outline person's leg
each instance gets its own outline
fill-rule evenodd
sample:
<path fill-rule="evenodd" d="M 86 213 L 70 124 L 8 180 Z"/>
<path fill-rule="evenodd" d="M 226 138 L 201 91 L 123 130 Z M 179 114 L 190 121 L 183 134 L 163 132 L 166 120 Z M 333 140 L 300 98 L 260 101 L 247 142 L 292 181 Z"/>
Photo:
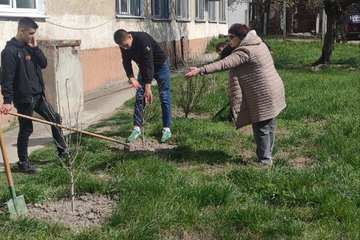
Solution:
<path fill-rule="evenodd" d="M 18 157 L 20 162 L 25 162 L 29 160 L 28 157 L 28 148 L 29 138 L 31 135 L 33 131 L 33 125 L 31 120 L 19 117 L 18 119 L 19 125 L 19 129 L 17 143 L 17 147 Z M 33 112 L 33 109 L 31 104 L 20 104 L 16 106 L 18 114 L 19 113 L 25 115 L 32 116 Z"/>
<path fill-rule="evenodd" d="M 171 76 L 169 62 L 168 60 L 156 71 L 155 75 L 155 79 L 157 80 L 159 91 L 159 96 L 161 104 L 162 112 L 163 129 L 162 134 L 161 142 L 165 142 L 169 140 L 171 137 L 171 132 L 170 130 L 172 121 L 171 104 L 172 99 L 171 92 Z"/>
<path fill-rule="evenodd" d="M 270 144 L 271 152 L 272 154 L 273 150 L 275 143 L 275 133 L 277 124 L 276 119 L 277 118 L 273 118 L 271 122 L 269 123 L 270 131 L 270 142 L 271 140 Z"/>
<path fill-rule="evenodd" d="M 276 120 L 274 119 L 264 121 L 252 124 L 254 136 L 257 147 L 256 151 L 258 160 L 263 164 L 268 165 L 272 165 L 272 153 L 274 142 L 275 136 Z"/>
<path fill-rule="evenodd" d="M 143 123 L 143 110 L 145 106 L 144 95 L 145 91 L 144 90 L 144 83 L 142 78 L 140 74 L 138 76 L 138 81 L 141 83 L 142 87 L 136 90 L 136 96 L 135 100 L 136 100 L 134 108 L 134 128 L 131 133 L 127 140 L 128 143 L 135 141 L 141 134 L 141 130 Z"/>
<path fill-rule="evenodd" d="M 61 124 L 61 117 L 53 108 L 47 101 L 46 98 L 41 96 L 38 101 L 36 105 L 34 110 L 46 120 L 52 122 L 59 124 Z M 62 129 L 60 127 L 52 126 L 51 125 L 52 135 L 58 151 L 59 156 L 62 157 L 66 154 L 68 153 L 68 147 L 65 140 Z"/>
<path fill-rule="evenodd" d="M 29 138 L 31 135 L 33 131 L 33 125 L 31 120 L 19 117 L 18 116 L 19 128 L 19 129 L 17 141 L 17 150 L 19 161 L 18 165 L 20 170 L 26 172 L 30 173 L 34 173 L 36 172 L 36 168 L 34 166 L 30 166 L 30 164 L 28 154 L 28 150 Z M 24 115 L 31 116 L 32 116 L 33 112 L 33 105 L 29 103 L 27 104 L 20 104 L 16 105 L 17 112 Z"/>

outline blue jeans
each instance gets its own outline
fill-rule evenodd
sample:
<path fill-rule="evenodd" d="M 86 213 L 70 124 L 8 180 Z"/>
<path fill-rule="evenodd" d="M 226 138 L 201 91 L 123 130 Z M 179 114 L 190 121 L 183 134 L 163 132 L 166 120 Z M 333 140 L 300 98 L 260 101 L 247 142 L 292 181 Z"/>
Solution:
<path fill-rule="evenodd" d="M 157 82 L 159 90 L 159 95 L 161 104 L 162 114 L 163 127 L 167 127 L 170 128 L 172 119 L 171 112 L 171 85 L 170 80 L 171 82 L 169 59 L 165 63 L 159 66 L 155 66 L 153 79 L 154 77 Z M 145 106 L 144 95 L 145 83 L 140 73 L 138 79 L 142 87 L 136 91 L 136 100 L 134 112 L 134 126 L 138 126 L 141 127 L 143 123 L 143 110 Z"/>

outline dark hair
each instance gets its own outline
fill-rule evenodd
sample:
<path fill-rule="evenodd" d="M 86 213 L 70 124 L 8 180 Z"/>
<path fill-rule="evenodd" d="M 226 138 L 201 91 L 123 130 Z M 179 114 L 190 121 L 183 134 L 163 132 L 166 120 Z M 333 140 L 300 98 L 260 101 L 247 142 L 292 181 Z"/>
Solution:
<path fill-rule="evenodd" d="M 232 48 L 229 44 L 227 45 L 226 45 L 220 54 L 220 59 L 222 59 L 230 55 L 234 49 L 235 48 Z"/>
<path fill-rule="evenodd" d="M 219 42 L 221 43 L 217 43 L 215 47 L 216 51 L 220 51 L 220 48 L 226 48 L 224 47 L 228 44 L 225 42 Z"/>
<path fill-rule="evenodd" d="M 24 28 L 28 29 L 30 28 L 34 29 L 38 29 L 38 25 L 33 19 L 26 17 L 22 18 L 18 21 L 18 28 Z"/>
<path fill-rule="evenodd" d="M 228 31 L 229 34 L 232 34 L 236 36 L 241 40 L 245 38 L 247 34 L 250 30 L 248 26 L 244 24 L 240 24 L 236 23 L 236 24 L 231 25 Z"/>
<path fill-rule="evenodd" d="M 114 34 L 114 39 L 115 43 L 119 44 L 123 44 L 121 43 L 125 40 L 129 33 L 125 30 L 124 29 L 121 29 L 117 30 Z"/>

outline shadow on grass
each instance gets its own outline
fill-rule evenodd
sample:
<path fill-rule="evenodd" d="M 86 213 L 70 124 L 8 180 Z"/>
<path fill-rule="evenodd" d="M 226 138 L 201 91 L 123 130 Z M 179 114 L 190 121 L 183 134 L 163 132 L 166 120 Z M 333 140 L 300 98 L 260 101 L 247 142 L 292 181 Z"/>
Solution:
<path fill-rule="evenodd" d="M 161 158 L 178 163 L 199 163 L 212 165 L 217 164 L 232 163 L 246 165 L 247 163 L 245 159 L 241 156 L 232 156 L 222 151 L 216 150 L 195 150 L 188 146 L 181 146 L 169 151 L 159 152 L 158 155 Z"/>

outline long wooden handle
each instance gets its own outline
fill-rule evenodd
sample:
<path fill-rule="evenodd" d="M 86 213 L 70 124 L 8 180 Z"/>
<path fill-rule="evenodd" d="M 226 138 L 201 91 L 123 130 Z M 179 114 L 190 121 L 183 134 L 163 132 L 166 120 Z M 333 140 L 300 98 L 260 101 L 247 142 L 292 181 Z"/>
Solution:
<path fill-rule="evenodd" d="M 14 183 L 11 172 L 10 162 L 8 156 L 8 152 L 6 144 L 5 144 L 3 136 L 1 126 L 0 128 L 0 144 L 3 160 L 8 183 L 9 187 L 12 188 L 14 187 Z"/>
<path fill-rule="evenodd" d="M 49 125 L 58 127 L 71 131 L 80 133 L 94 137 L 108 141 L 120 144 L 124 146 L 128 147 L 129 145 L 113 138 L 108 137 L 98 134 L 86 131 L 80 130 L 75 128 L 67 127 L 63 125 L 48 121 L 33 117 L 17 113 L 11 112 L 10 112 L 7 114 L 23 118 L 29 119 L 33 121 Z"/>

